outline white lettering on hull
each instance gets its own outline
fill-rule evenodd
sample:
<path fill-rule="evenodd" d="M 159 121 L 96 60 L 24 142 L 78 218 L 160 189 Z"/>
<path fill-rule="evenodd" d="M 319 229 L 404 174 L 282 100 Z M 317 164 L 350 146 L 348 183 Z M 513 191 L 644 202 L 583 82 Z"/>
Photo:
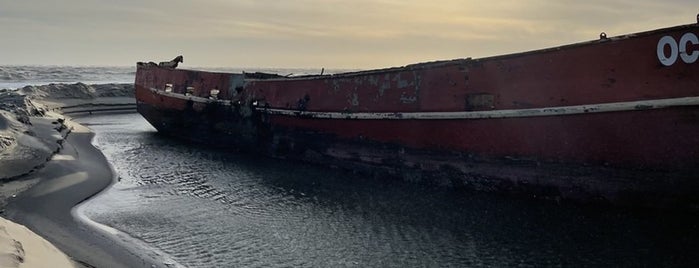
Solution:
<path fill-rule="evenodd" d="M 699 51 L 696 50 L 688 51 L 688 47 L 692 46 L 693 47 L 699 44 L 699 38 L 693 33 L 685 33 L 678 42 L 672 36 L 663 36 L 659 41 L 657 45 L 657 55 L 659 62 L 665 66 L 671 66 L 676 63 L 679 57 L 684 62 L 688 64 L 696 62 L 699 57 Z M 669 56 L 666 52 L 666 48 L 669 48 Z"/>

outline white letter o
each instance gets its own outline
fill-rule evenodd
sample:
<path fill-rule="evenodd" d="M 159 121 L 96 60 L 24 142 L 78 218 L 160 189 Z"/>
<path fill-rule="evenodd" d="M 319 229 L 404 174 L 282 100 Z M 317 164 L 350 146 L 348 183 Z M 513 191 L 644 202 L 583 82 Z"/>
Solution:
<path fill-rule="evenodd" d="M 657 47 L 657 56 L 661 63 L 666 66 L 670 66 L 675 63 L 678 57 L 678 45 L 672 37 L 668 36 L 663 36 L 659 41 Z M 666 45 L 670 45 L 670 55 L 671 56 L 667 57 L 664 50 Z"/>
<path fill-rule="evenodd" d="M 684 62 L 690 64 L 696 62 L 699 57 L 699 52 L 695 50 L 688 54 L 686 50 L 688 45 L 691 44 L 695 45 L 699 44 L 699 38 L 695 34 L 691 33 L 685 33 L 681 38 L 679 42 L 679 54 Z"/>

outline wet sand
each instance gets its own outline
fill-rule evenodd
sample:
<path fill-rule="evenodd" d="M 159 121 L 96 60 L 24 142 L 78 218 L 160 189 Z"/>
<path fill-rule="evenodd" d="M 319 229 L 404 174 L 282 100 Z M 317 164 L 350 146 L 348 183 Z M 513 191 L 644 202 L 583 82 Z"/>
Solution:
<path fill-rule="evenodd" d="M 94 135 L 88 128 L 71 121 L 65 114 L 90 114 L 98 111 L 135 112 L 132 84 L 118 84 L 90 85 L 78 83 L 25 87 L 14 92 L 5 90 L 0 93 L 4 104 L 0 106 L 0 138 L 3 138 L 0 151 L 0 214 L 8 220 L 23 225 L 50 242 L 77 262 L 77 267 L 174 267 L 179 266 L 157 250 L 148 248 L 126 234 L 92 221 L 81 215 L 77 205 L 102 191 L 115 182 L 115 175 L 110 165 L 100 151 L 90 143 Z M 9 233 L 9 237 L 21 234 Z M 32 239 L 37 238 L 35 234 L 31 234 Z M 28 259 L 23 264 L 33 261 Z"/>
<path fill-rule="evenodd" d="M 71 212 L 74 206 L 96 194 L 112 184 L 115 179 L 109 164 L 100 151 L 91 145 L 93 134 L 87 129 L 78 125 L 74 125 L 73 132 L 68 136 L 60 153 L 56 154 L 42 169 L 29 175 L 30 179 L 38 179 L 38 183 L 10 201 L 5 209 L 5 214 L 7 218 L 23 224 L 48 240 L 79 262 L 84 262 L 96 267 L 151 267 L 159 262 L 138 255 L 129 249 L 117 244 L 109 235 L 93 229 L 74 217 Z"/>
<path fill-rule="evenodd" d="M 97 267 L 169 267 L 156 253 L 144 251 L 129 244 L 124 235 L 97 228 L 75 216 L 74 207 L 83 201 L 95 195 L 115 182 L 115 175 L 103 154 L 90 143 L 94 135 L 85 127 L 73 123 L 73 131 L 67 137 L 62 150 L 40 170 L 29 175 L 27 180 L 39 180 L 37 184 L 13 198 L 5 209 L 5 214 L 8 219 L 23 224 L 51 242 L 77 261 Z"/>

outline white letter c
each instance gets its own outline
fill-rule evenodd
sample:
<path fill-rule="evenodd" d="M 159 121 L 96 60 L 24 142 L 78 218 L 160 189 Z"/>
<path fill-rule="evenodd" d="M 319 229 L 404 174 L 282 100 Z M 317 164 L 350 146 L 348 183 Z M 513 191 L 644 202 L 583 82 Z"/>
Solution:
<path fill-rule="evenodd" d="M 699 52 L 695 50 L 690 53 L 687 52 L 687 47 L 690 43 L 694 45 L 699 44 L 699 40 L 695 34 L 691 33 L 685 33 L 681 38 L 679 42 L 679 53 L 682 59 L 686 63 L 694 63 L 699 57 Z"/>

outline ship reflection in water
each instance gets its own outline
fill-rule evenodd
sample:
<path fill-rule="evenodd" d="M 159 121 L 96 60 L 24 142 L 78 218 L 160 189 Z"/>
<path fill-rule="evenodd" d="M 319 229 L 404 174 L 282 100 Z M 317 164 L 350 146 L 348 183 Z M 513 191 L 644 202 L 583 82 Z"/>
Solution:
<path fill-rule="evenodd" d="M 347 172 L 223 151 L 184 143 L 161 136 L 138 114 L 94 116 L 80 119 L 96 132 L 95 144 L 105 153 L 122 180 L 106 193 L 89 203 L 85 210 L 90 218 L 126 232 L 167 253 L 188 267 L 453 267 L 486 266 L 493 267 L 540 266 L 698 266 L 694 251 L 699 247 L 698 219 L 689 214 L 659 212 L 643 213 L 523 200 L 401 182 L 361 177 Z"/>

